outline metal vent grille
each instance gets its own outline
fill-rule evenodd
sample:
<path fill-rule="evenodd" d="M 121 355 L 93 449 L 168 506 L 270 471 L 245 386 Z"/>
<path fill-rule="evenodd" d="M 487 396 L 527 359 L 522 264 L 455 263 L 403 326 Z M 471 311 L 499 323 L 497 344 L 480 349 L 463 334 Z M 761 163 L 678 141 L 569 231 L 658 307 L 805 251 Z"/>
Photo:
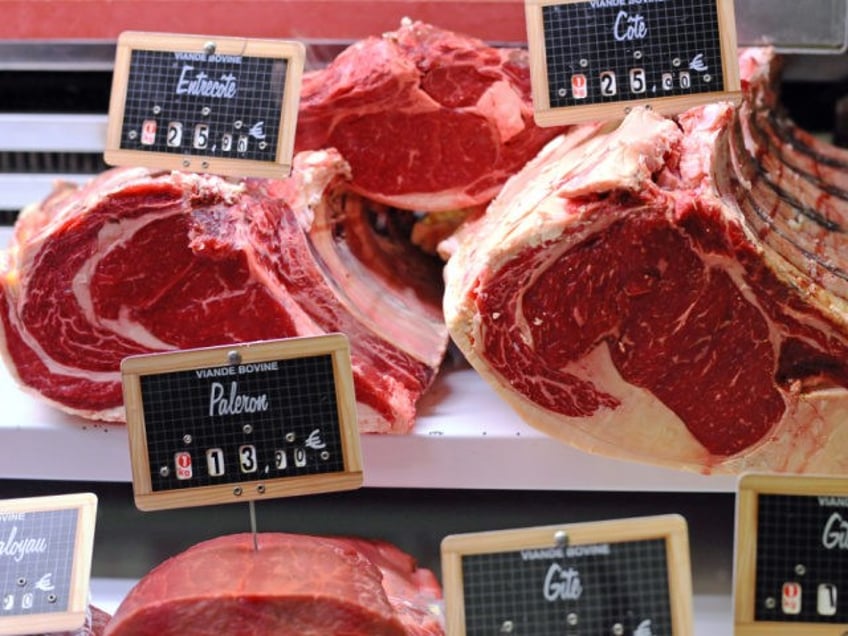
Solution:
<path fill-rule="evenodd" d="M 94 153 L 0 151 L 0 173 L 58 174 L 96 174 L 108 168 L 103 160 L 102 154 Z"/>

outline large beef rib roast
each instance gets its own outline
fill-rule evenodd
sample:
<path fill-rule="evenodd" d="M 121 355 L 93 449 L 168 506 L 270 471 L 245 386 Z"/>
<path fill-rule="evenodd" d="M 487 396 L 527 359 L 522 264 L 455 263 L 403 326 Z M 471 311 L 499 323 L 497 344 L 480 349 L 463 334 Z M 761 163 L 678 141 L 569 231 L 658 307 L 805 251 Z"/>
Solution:
<path fill-rule="evenodd" d="M 429 212 L 467 208 L 489 203 L 508 177 L 517 171 L 562 129 L 538 128 L 533 119 L 528 52 L 520 48 L 492 47 L 479 40 L 417 21 L 405 20 L 396 31 L 358 41 L 339 54 L 327 67 L 304 74 L 295 143 L 298 150 L 336 148 L 351 165 L 351 188 L 370 199 L 401 209 Z"/>
<path fill-rule="evenodd" d="M 844 474 L 848 469 L 848 318 L 845 258 L 848 253 L 848 154 L 797 130 L 778 102 L 773 58 L 767 49 L 754 49 L 741 55 L 745 96 L 740 106 L 719 103 L 690 110 L 673 120 L 636 108 L 615 131 L 583 139 L 566 135 L 550 143 L 524 170 L 510 180 L 483 217 L 452 238 L 444 307 L 451 335 L 474 367 L 529 423 L 552 436 L 591 452 L 705 472 L 734 472 L 753 469 Z"/>
<path fill-rule="evenodd" d="M 0 264 L 0 318 L 3 354 L 13 375 L 26 390 L 71 413 L 92 419 L 123 421 L 120 362 L 129 355 L 338 332 L 349 336 L 360 430 L 364 432 L 406 432 L 413 425 L 416 402 L 435 376 L 449 338 L 441 311 L 440 273 L 405 240 L 401 228 L 345 188 L 349 167 L 334 150 L 298 154 L 290 179 L 231 182 L 215 176 L 125 168 L 108 170 L 83 187 L 66 185 L 20 214 L 11 243 Z"/>
<path fill-rule="evenodd" d="M 249 634 L 257 636 L 288 634 L 303 636 L 444 636 L 440 587 L 432 571 L 418 567 L 412 557 L 387 542 L 276 533 L 257 534 L 257 551 L 251 534 L 227 535 L 198 544 L 154 568 L 126 596 L 106 629 L 105 636 L 211 636 Z"/>

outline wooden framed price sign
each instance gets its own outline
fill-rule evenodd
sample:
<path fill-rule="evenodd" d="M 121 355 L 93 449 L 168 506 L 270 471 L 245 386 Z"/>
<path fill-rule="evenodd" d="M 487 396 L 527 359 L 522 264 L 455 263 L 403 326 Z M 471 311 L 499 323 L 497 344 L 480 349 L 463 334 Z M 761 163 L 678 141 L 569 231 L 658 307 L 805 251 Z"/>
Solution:
<path fill-rule="evenodd" d="M 0 500 L 0 635 L 43 633 L 77 630 L 84 625 L 87 614 L 97 499 L 92 493 Z"/>
<path fill-rule="evenodd" d="M 496 633 L 539 636 L 576 636 L 586 634 L 650 634 L 654 636 L 689 636 L 693 629 L 691 574 L 686 521 L 677 514 L 633 519 L 453 535 L 443 539 L 441 549 L 448 633 L 452 636 L 490 636 Z"/>
<path fill-rule="evenodd" d="M 136 505 L 143 510 L 171 508 L 262 499 L 352 489 L 362 486 L 362 471 L 348 339 L 340 334 L 128 357 L 121 363 Z"/>
<path fill-rule="evenodd" d="M 543 126 L 577 123 L 585 121 L 619 119 L 635 106 L 648 106 L 664 114 L 675 114 L 696 105 L 722 100 L 736 100 L 741 96 L 733 0 L 525 0 L 532 87 L 536 121 Z"/>
<path fill-rule="evenodd" d="M 132 165 L 234 176 L 285 177 L 290 173 L 305 52 L 305 48 L 300 42 L 136 32 L 124 32 L 118 39 L 108 120 L 105 161 L 113 165 Z"/>
<path fill-rule="evenodd" d="M 848 478 L 778 475 L 745 475 L 740 480 L 738 489 L 734 595 L 736 636 L 844 636 L 848 631 Z"/>

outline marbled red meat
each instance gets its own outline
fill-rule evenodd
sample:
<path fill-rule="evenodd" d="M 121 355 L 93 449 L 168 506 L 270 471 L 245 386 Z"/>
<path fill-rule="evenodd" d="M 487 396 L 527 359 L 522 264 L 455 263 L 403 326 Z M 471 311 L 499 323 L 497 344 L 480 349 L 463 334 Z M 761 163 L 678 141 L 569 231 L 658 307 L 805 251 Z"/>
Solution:
<path fill-rule="evenodd" d="M 288 633 L 303 636 L 443 636 L 440 587 L 431 571 L 417 567 L 414 559 L 391 544 L 376 541 L 271 533 L 258 534 L 259 550 L 255 552 L 252 534 L 229 535 L 201 543 L 157 566 L 130 591 L 106 629 L 105 636 L 269 636 Z"/>
<path fill-rule="evenodd" d="M 586 140 L 557 139 L 507 185 L 484 217 L 455 236 L 446 272 L 445 314 L 453 337 L 473 365 L 533 426 L 591 452 L 702 471 L 774 470 L 845 473 L 848 461 L 843 451 L 848 440 L 848 314 L 845 259 L 848 200 L 839 184 L 847 175 L 844 150 L 828 149 L 796 130 L 777 104 L 770 51 L 755 49 L 742 55 L 745 98 L 738 108 L 726 102 L 693 109 L 673 120 L 636 108 L 615 131 Z"/>
<path fill-rule="evenodd" d="M 491 201 L 508 177 L 517 171 L 562 129 L 538 127 L 534 122 L 527 51 L 516 48 L 492 48 L 479 40 L 419 22 L 405 21 L 397 31 L 359 41 L 344 51 L 325 68 L 304 75 L 296 136 L 296 149 L 337 148 L 352 167 L 352 189 L 374 200 L 399 208 L 421 211 L 441 211 L 475 206 Z"/>
<path fill-rule="evenodd" d="M 129 355 L 336 332 L 346 333 L 350 340 L 360 428 L 363 432 L 405 432 L 413 425 L 416 402 L 435 376 L 448 340 L 441 312 L 439 278 L 414 248 L 371 223 L 373 213 L 364 200 L 346 191 L 347 166 L 336 152 L 321 152 L 299 154 L 289 180 L 230 182 L 214 176 L 121 169 L 107 171 L 82 188 L 63 186 L 41 204 L 23 211 L 16 226 L 13 243 L 3 256 L 0 296 L 4 356 L 13 375 L 28 390 L 62 409 L 88 418 L 115 421 L 123 420 L 120 361 Z"/>

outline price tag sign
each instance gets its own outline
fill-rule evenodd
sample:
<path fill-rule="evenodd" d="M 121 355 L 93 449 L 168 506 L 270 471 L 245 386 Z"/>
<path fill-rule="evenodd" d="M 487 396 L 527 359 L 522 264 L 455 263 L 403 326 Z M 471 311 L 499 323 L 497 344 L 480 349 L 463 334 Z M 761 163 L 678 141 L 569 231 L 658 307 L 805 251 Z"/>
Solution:
<path fill-rule="evenodd" d="M 735 632 L 737 636 L 769 635 L 842 636 L 848 631 L 848 478 L 803 477 L 780 475 L 745 475 L 740 479 L 738 494 L 735 593 Z"/>
<path fill-rule="evenodd" d="M 675 114 L 696 105 L 740 98 L 740 85 L 733 0 L 525 0 L 532 87 L 536 121 L 543 126 L 569 124 L 594 120 L 621 119 L 633 106 L 646 105 L 663 114 Z"/>
<path fill-rule="evenodd" d="M 288 176 L 291 165 L 305 49 L 300 42 L 131 32 L 125 32 L 118 39 L 108 122 L 105 161 L 112 165 L 130 165 L 237 176 L 280 178 Z"/>
<path fill-rule="evenodd" d="M 84 624 L 88 607 L 89 587 L 97 504 L 96 496 L 88 493 L 69 495 L 0 500 L 0 635 L 43 633 L 77 630 Z"/>
<path fill-rule="evenodd" d="M 122 363 L 123 388 L 129 434 L 135 501 L 139 509 L 150 510 L 254 500 L 360 488 L 363 480 L 348 339 L 340 334 L 128 357 Z"/>
<path fill-rule="evenodd" d="M 606 634 L 667 636 L 692 634 L 693 629 L 691 572 L 686 521 L 678 515 L 454 535 L 444 538 L 441 547 L 448 634 L 455 636 L 490 636 L 494 634 L 545 636 L 576 636 L 586 634 Z"/>

